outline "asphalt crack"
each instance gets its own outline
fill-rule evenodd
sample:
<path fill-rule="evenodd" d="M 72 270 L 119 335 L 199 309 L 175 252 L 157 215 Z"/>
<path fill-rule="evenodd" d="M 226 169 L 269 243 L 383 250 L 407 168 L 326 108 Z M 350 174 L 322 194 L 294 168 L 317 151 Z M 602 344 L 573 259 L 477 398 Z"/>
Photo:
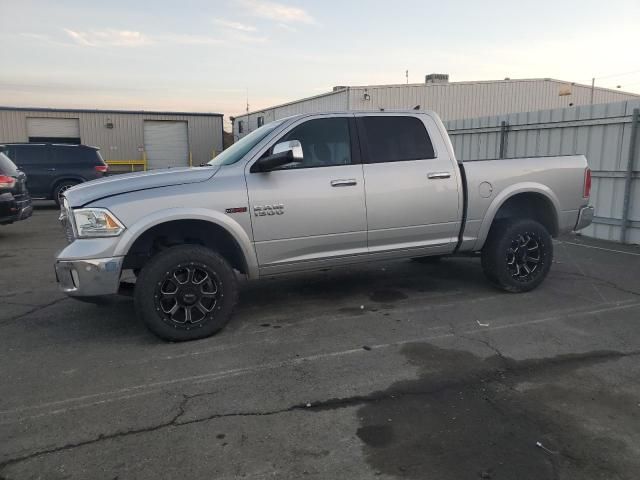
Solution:
<path fill-rule="evenodd" d="M 558 274 L 566 276 L 573 277 L 585 278 L 594 281 L 596 281 L 602 284 L 610 287 L 621 292 L 629 294 L 636 296 L 640 296 L 640 292 L 623 287 L 619 285 L 612 281 L 606 280 L 596 276 L 590 275 L 583 273 L 570 272 L 559 270 L 554 274 L 556 275 Z"/>
<path fill-rule="evenodd" d="M 64 296 L 66 297 L 59 298 L 50 302 L 36 307 L 28 311 L 12 317 L 0 321 L 0 325 L 6 324 L 16 320 L 18 320 L 26 316 L 34 313 L 54 305 L 63 301 L 68 300 L 68 297 Z M 6 302 L 9 303 L 11 302 Z"/>
<path fill-rule="evenodd" d="M 465 339 L 469 341 L 479 343 L 485 346 L 494 352 L 498 358 L 502 361 L 505 366 L 508 366 L 509 360 L 508 358 L 504 356 L 500 350 L 490 342 L 486 340 L 465 335 L 457 333 L 452 328 L 452 333 L 455 337 Z"/>
<path fill-rule="evenodd" d="M 177 420 L 185 413 L 186 406 L 191 397 L 184 395 L 182 401 L 178 404 L 176 413 L 167 421 L 152 426 L 124 431 L 115 432 L 111 434 L 101 434 L 94 438 L 82 441 L 69 443 L 61 446 L 41 450 L 0 462 L 0 479 L 4 478 L 2 471 L 8 467 L 31 459 L 46 455 L 58 453 L 77 448 L 90 445 L 104 441 L 136 434 L 153 432 L 174 425 Z"/>
<path fill-rule="evenodd" d="M 509 363 L 509 359 L 503 355 L 499 348 L 494 345 L 489 341 L 481 338 L 474 337 L 460 333 L 458 331 L 453 323 L 448 322 L 449 328 L 449 332 L 453 337 L 466 340 L 472 342 L 481 344 L 486 347 L 490 350 L 494 352 L 497 358 L 502 362 L 505 367 L 508 367 Z"/>
<path fill-rule="evenodd" d="M 478 339 L 466 339 L 478 341 L 494 351 L 500 362 L 500 367 L 488 369 L 460 379 L 446 380 L 435 384 L 433 388 L 419 389 L 397 390 L 345 397 L 333 398 L 315 402 L 295 404 L 285 408 L 265 411 L 230 412 L 212 414 L 184 421 L 180 421 L 187 412 L 188 405 L 193 399 L 213 395 L 218 392 L 203 392 L 191 395 L 182 394 L 182 398 L 176 407 L 176 411 L 168 420 L 151 426 L 105 434 L 101 434 L 94 438 L 45 449 L 8 459 L 0 463 L 0 479 L 3 479 L 4 471 L 9 467 L 35 458 L 67 451 L 99 443 L 105 441 L 153 432 L 168 428 L 177 428 L 223 418 L 238 417 L 266 417 L 300 411 L 314 413 L 363 405 L 410 396 L 430 396 L 454 388 L 490 382 L 499 383 L 509 388 L 509 377 L 529 376 L 542 372 L 548 372 L 549 368 L 579 366 L 640 355 L 640 351 L 623 352 L 615 351 L 590 352 L 583 354 L 574 354 L 537 360 L 516 361 L 502 355 L 499 350 L 488 342 Z"/>

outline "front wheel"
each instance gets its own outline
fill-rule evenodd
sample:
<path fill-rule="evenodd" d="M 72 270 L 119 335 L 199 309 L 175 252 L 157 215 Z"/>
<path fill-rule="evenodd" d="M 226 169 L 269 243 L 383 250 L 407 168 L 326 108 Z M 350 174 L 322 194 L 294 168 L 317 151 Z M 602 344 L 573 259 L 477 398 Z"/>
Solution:
<path fill-rule="evenodd" d="M 547 276 L 553 260 L 553 246 L 551 236 L 543 225 L 533 220 L 527 219 L 516 220 L 510 219 L 498 220 L 492 227 L 482 252 L 482 266 L 485 274 L 492 283 L 504 290 L 517 293 L 529 291 L 537 287 Z"/>
<path fill-rule="evenodd" d="M 211 336 L 221 330 L 229 321 L 238 297 L 238 286 L 234 271 L 224 258 L 215 252 L 202 246 L 184 245 L 169 248 L 157 254 L 143 267 L 138 276 L 135 287 L 134 298 L 136 310 L 149 329 L 160 338 L 171 341 L 187 341 Z"/>

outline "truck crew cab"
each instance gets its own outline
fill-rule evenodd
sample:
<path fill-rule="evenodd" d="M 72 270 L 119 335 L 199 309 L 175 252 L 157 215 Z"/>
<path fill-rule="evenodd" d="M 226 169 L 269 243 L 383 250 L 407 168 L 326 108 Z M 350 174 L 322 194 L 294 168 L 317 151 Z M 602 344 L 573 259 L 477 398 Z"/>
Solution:
<path fill-rule="evenodd" d="M 443 124 L 434 112 L 311 113 L 275 121 L 255 130 L 201 168 L 173 169 L 112 177 L 75 186 L 64 193 L 61 216 L 70 243 L 58 256 L 55 266 L 60 286 L 68 295 L 89 300 L 118 293 L 123 270 L 133 270 L 137 275 L 134 295 L 137 312 L 153 332 L 164 339 L 176 341 L 206 337 L 224 328 L 238 299 L 238 273 L 254 280 L 266 276 L 376 260 L 449 255 L 467 252 L 481 252 L 484 272 L 493 284 L 509 292 L 525 292 L 538 286 L 548 274 L 553 258 L 552 236 L 589 225 L 594 209 L 588 205 L 591 176 L 583 155 L 458 162 Z"/>

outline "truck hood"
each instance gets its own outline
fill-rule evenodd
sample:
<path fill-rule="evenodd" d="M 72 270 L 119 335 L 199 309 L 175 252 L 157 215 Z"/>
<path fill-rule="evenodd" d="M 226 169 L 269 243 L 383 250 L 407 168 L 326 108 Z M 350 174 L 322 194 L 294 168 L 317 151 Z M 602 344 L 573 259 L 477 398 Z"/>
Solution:
<path fill-rule="evenodd" d="M 162 187 L 203 182 L 213 177 L 218 171 L 219 167 L 207 166 L 209 167 L 185 168 L 174 168 L 110 176 L 97 180 L 82 183 L 66 191 L 65 195 L 71 207 L 80 207 L 97 200 L 125 193 Z"/>

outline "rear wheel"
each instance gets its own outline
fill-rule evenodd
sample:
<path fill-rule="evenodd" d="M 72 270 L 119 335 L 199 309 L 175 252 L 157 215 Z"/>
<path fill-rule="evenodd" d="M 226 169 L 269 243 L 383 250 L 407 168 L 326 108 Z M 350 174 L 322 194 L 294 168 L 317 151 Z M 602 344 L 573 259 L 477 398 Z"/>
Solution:
<path fill-rule="evenodd" d="M 66 190 L 80 183 L 76 181 L 70 180 L 64 180 L 57 184 L 54 189 L 53 194 L 53 199 L 59 207 L 62 202 L 62 196 Z"/>
<path fill-rule="evenodd" d="M 184 341 L 207 337 L 219 332 L 228 322 L 238 299 L 238 286 L 234 271 L 224 258 L 215 252 L 204 247 L 191 245 L 181 245 L 165 250 L 153 257 L 142 269 L 137 278 L 134 295 L 136 310 L 150 330 L 161 338 L 171 341 Z"/>
<path fill-rule="evenodd" d="M 525 292 L 536 288 L 546 277 L 552 264 L 553 254 L 553 246 L 551 236 L 543 225 L 533 220 L 527 219 L 518 220 L 506 219 L 496 222 L 492 227 L 482 252 L 482 266 L 485 274 L 489 280 L 501 289 L 511 292 Z"/>

